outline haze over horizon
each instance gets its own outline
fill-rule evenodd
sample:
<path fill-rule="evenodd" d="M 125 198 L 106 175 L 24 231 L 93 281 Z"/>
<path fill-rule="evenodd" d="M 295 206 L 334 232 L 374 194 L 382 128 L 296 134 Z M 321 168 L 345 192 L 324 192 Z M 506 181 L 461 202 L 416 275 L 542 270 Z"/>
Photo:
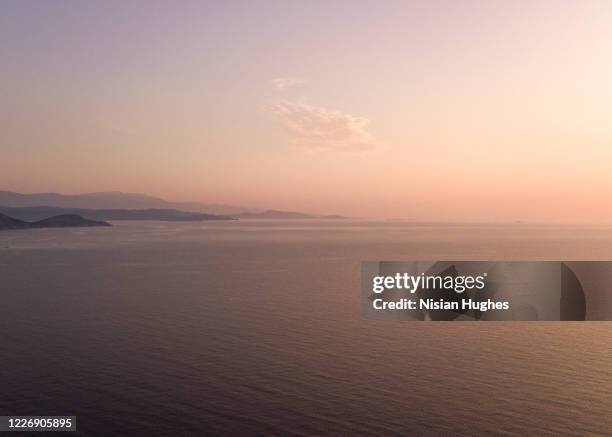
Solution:
<path fill-rule="evenodd" d="M 612 222 L 612 179 L 610 172 L 612 133 L 612 3 L 603 1 L 465 2 L 328 2 L 322 3 L 154 1 L 88 3 L 9 0 L 0 5 L 0 79 L 5 84 L 0 105 L 0 189 L 25 193 L 56 192 L 67 194 L 108 191 L 143 193 L 178 202 L 218 203 L 259 208 L 372 217 L 403 217 L 424 220 L 479 221 Z"/>

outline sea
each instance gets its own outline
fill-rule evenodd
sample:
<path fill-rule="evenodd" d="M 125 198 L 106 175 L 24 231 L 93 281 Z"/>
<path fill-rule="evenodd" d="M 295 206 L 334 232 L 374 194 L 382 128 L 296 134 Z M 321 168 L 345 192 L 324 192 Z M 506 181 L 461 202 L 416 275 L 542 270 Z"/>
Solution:
<path fill-rule="evenodd" d="M 190 222 L 113 222 L 113 227 L 0 231 L 0 415 L 76 415 L 77 432 L 65 435 L 102 436 L 485 436 L 612 436 L 612 322 L 424 322 L 363 320 L 360 308 L 360 263 L 367 260 L 612 260 L 612 226 L 576 226 L 513 224 L 452 224 L 355 220 L 245 220 Z"/>

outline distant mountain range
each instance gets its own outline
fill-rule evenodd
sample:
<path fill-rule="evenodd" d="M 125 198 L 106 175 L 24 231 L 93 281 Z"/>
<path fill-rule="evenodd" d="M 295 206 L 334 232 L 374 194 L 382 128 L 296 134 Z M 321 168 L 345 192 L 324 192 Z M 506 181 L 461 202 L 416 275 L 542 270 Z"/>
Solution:
<path fill-rule="evenodd" d="M 97 209 L 167 209 L 219 215 L 235 215 L 245 212 L 258 212 L 259 210 L 251 208 L 216 204 L 207 204 L 192 202 L 170 202 L 163 199 L 142 194 L 115 192 L 105 192 L 71 195 L 67 195 L 56 193 L 23 194 L 9 191 L 0 191 L 0 205 L 4 207 L 33 207 L 48 206 L 66 208 Z"/>
<path fill-rule="evenodd" d="M 0 230 L 13 230 L 20 229 L 43 228 L 77 227 L 112 226 L 108 223 L 101 221 L 88 220 L 78 215 L 70 214 L 55 216 L 34 222 L 29 222 L 17 219 L 0 213 Z"/>
<path fill-rule="evenodd" d="M 94 220 L 148 220 L 171 221 L 192 221 L 215 220 L 232 220 L 233 218 L 229 216 L 216 215 L 182 211 L 170 209 L 96 209 L 74 208 L 65 208 L 44 206 L 24 207 L 6 207 L 0 206 L 0 213 L 22 220 L 34 221 L 44 219 L 51 216 L 71 214 L 78 215 Z"/>
<path fill-rule="evenodd" d="M 0 191 L 0 212 L 26 220 L 37 220 L 59 214 L 77 214 L 91 219 L 104 220 L 169 220 L 173 221 L 202 220 L 211 220 L 237 218 L 242 219 L 342 219 L 347 218 L 337 215 L 319 215 L 288 211 L 270 210 L 262 210 L 225 205 L 190 202 L 172 202 L 159 198 L 142 194 L 115 192 L 105 192 L 71 195 L 65 195 L 57 193 L 24 194 L 7 191 Z"/>

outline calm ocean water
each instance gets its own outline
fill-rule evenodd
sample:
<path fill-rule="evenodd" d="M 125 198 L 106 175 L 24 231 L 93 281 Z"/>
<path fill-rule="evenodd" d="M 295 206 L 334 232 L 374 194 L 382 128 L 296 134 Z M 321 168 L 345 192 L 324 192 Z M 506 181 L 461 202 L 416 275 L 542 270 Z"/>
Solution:
<path fill-rule="evenodd" d="M 16 231 L 0 232 L 0 414 L 76 415 L 80 435 L 345 435 L 612 435 L 612 323 L 425 323 L 364 321 L 359 314 L 360 260 L 442 259 L 557 260 L 612 260 L 612 227 L 553 227 L 518 225 L 423 225 L 398 222 L 284 221 L 242 221 L 191 223 L 116 222 L 112 228 Z"/>

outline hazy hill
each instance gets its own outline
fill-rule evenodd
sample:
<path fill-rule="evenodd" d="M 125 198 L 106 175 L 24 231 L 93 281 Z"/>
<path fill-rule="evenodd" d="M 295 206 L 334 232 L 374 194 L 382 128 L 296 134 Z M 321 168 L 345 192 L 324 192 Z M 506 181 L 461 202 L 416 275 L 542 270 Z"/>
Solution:
<path fill-rule="evenodd" d="M 29 228 L 30 224 L 21 220 L 16 219 L 0 213 L 0 230 L 7 229 L 22 229 Z"/>
<path fill-rule="evenodd" d="M 89 220 L 75 214 L 65 214 L 61 215 L 55 216 L 31 223 L 29 224 L 33 228 L 40 228 L 63 227 L 82 227 L 105 226 L 111 226 L 109 223 L 102 221 Z"/>
<path fill-rule="evenodd" d="M 33 207 L 8 207 L 0 206 L 0 213 L 22 220 L 32 221 L 41 220 L 53 216 L 65 214 L 75 214 L 93 220 L 149 220 L 172 221 L 191 221 L 214 220 L 231 220 L 232 218 L 228 216 L 224 216 L 183 211 L 168 209 L 94 209 L 72 208 L 64 208 L 43 206 Z"/>
<path fill-rule="evenodd" d="M 342 219 L 347 218 L 337 215 L 319 215 L 297 212 L 273 210 L 263 210 L 226 205 L 189 202 L 172 202 L 159 198 L 143 194 L 114 192 L 104 192 L 73 195 L 66 195 L 55 193 L 24 194 L 7 191 L 0 191 L 0 210 L 8 211 L 8 208 L 45 207 L 64 208 L 53 213 L 73 213 L 103 220 L 200 220 L 214 219 L 218 215 L 249 219 Z M 201 217 L 193 216 L 188 219 L 186 213 L 199 213 L 209 217 Z M 138 210 L 132 216 L 118 210 Z M 104 213 L 92 215 L 91 210 L 104 210 Z M 27 211 L 19 211 L 19 217 Z"/>
<path fill-rule="evenodd" d="M 26 229 L 33 228 L 45 228 L 68 227 L 82 227 L 105 226 L 111 226 L 110 224 L 102 221 L 89 220 L 77 215 L 71 214 L 67 214 L 46 218 L 46 219 L 34 222 L 28 222 L 16 219 L 0 213 L 0 230 Z"/>
<path fill-rule="evenodd" d="M 215 204 L 206 204 L 191 202 L 170 202 L 163 199 L 142 194 L 115 192 L 105 192 L 71 195 L 66 195 L 55 193 L 24 194 L 7 191 L 0 191 L 0 205 L 8 207 L 31 207 L 48 206 L 66 208 L 99 209 L 169 209 L 212 214 L 233 215 L 245 212 L 256 212 L 257 210 L 249 208 Z"/>

